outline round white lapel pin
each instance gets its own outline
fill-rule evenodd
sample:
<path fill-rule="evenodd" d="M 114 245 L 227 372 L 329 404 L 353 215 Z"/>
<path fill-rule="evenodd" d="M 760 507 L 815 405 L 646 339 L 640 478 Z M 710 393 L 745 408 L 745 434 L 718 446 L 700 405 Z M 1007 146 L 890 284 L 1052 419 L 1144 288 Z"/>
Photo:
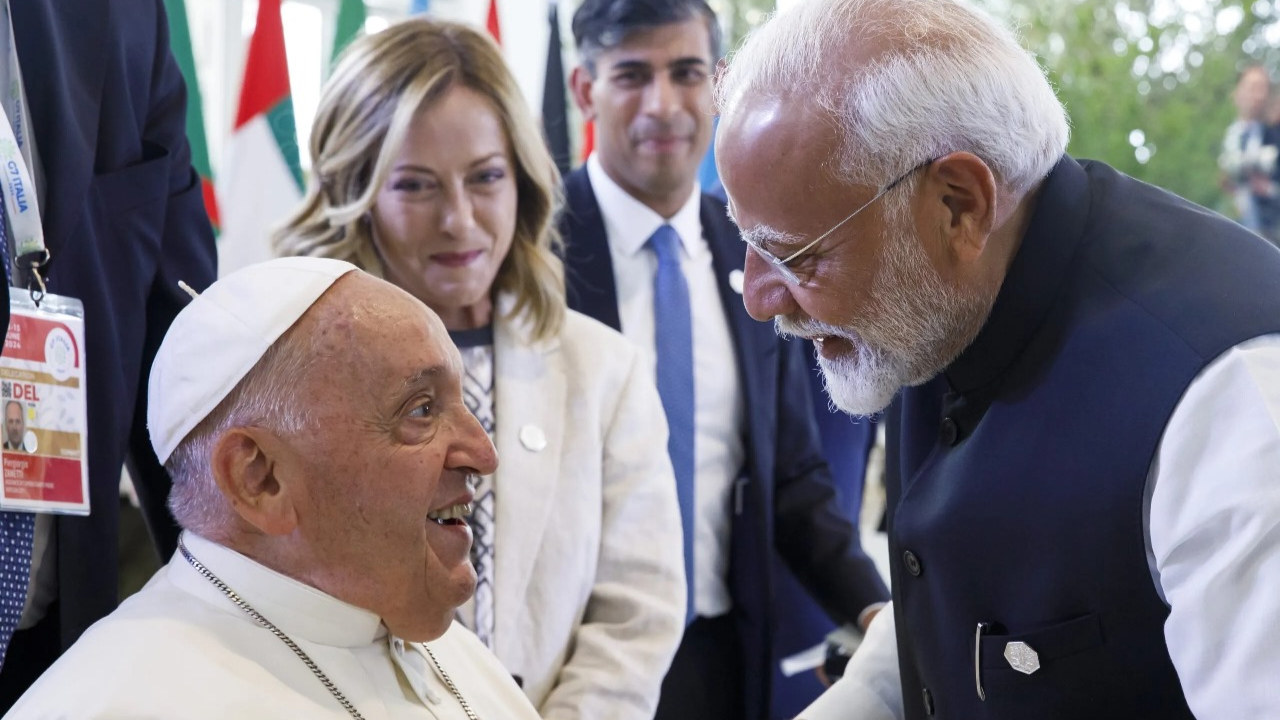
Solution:
<path fill-rule="evenodd" d="M 744 293 L 744 274 L 742 270 L 734 269 L 728 274 L 728 284 L 733 291 L 740 295 Z"/>
<path fill-rule="evenodd" d="M 547 441 L 546 436 L 542 429 L 535 425 L 531 424 L 527 424 L 522 427 L 519 433 L 519 438 L 522 445 L 528 450 L 534 452 L 540 452 L 547 447 Z"/>

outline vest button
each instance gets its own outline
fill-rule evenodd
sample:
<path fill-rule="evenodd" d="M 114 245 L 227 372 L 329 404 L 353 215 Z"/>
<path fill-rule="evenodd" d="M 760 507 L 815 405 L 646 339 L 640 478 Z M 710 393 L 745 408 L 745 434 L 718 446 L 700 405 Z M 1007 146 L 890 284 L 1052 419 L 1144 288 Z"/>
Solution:
<path fill-rule="evenodd" d="M 956 422 L 950 417 L 946 417 L 942 421 L 939 432 L 940 441 L 944 445 L 949 447 L 955 445 L 959 437 L 959 428 Z"/>
<path fill-rule="evenodd" d="M 922 691 L 923 708 L 926 714 L 930 716 L 933 716 L 935 712 L 934 702 L 930 691 L 926 686 Z"/>
<path fill-rule="evenodd" d="M 908 572 L 913 576 L 917 577 L 922 574 L 922 567 L 918 557 L 914 552 L 908 550 L 903 553 L 904 564 Z"/>

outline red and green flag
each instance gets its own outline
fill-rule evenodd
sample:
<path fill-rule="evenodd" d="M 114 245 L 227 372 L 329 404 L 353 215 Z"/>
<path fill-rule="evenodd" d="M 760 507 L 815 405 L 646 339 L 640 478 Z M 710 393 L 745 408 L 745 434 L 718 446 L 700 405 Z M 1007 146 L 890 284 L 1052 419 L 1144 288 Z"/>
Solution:
<path fill-rule="evenodd" d="M 497 0 L 490 0 L 488 10 L 486 22 L 486 27 L 489 33 L 498 44 L 501 45 L 501 36 L 497 4 Z"/>
<path fill-rule="evenodd" d="M 303 184 L 281 15 L 281 0 L 259 0 L 256 26 L 249 46 L 237 113 L 224 164 L 218 179 L 219 204 L 222 218 L 222 232 L 219 243 L 219 272 L 224 275 L 246 265 L 270 259 L 273 255 L 270 239 L 272 232 L 286 221 L 301 200 Z"/>
<path fill-rule="evenodd" d="M 355 39 L 363 33 L 367 15 L 364 0 L 340 0 L 335 32 L 331 62 L 335 63 L 342 51 Z"/>
<path fill-rule="evenodd" d="M 190 32 L 184 0 L 164 0 L 170 28 L 170 45 L 187 87 L 186 130 L 191 151 L 191 162 L 200 178 L 205 208 L 216 232 L 219 228 L 219 216 L 203 116 L 202 96 L 196 70 Z"/>

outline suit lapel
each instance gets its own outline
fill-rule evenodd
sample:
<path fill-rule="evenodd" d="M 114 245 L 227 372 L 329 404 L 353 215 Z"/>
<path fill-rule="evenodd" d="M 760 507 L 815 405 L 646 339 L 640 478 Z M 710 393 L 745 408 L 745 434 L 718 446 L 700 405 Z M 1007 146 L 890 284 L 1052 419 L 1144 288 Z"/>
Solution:
<path fill-rule="evenodd" d="M 565 242 L 565 259 L 569 306 L 617 330 L 621 330 L 614 271 L 603 218 L 585 167 L 571 173 L 565 180 L 567 205 L 559 226 Z"/>
<path fill-rule="evenodd" d="M 776 344 L 772 328 L 767 324 L 756 321 L 746 312 L 742 293 L 730 285 L 731 276 L 742 274 L 745 257 L 745 246 L 739 238 L 737 230 L 725 215 L 724 205 L 704 194 L 700 214 L 704 235 L 712 254 L 717 287 L 735 344 L 744 392 L 748 422 L 752 424 L 752 436 L 763 437 L 754 426 L 759 419 L 772 417 L 775 379 L 768 370 L 776 365 Z M 768 402 L 758 402 L 761 398 Z"/>
<path fill-rule="evenodd" d="M 108 2 L 77 2 L 70 0 L 39 2 L 23 0 L 10 3 L 15 35 L 37 146 L 47 183 L 45 197 L 40 198 L 47 244 L 56 257 L 80 222 L 93 171 L 98 135 L 98 123 L 106 66 L 105 47 Z"/>
<path fill-rule="evenodd" d="M 744 389 L 750 437 L 771 437 L 776 408 L 772 401 L 776 386 L 777 344 L 772 328 L 751 318 L 746 312 L 741 293 L 732 288 L 729 277 L 743 270 L 745 248 L 735 227 L 726 215 L 724 203 L 704 194 L 700 209 L 700 218 L 704 236 L 712 253 L 716 284 L 729 325 Z M 570 307 L 619 330 L 620 325 L 615 278 L 603 218 L 585 168 L 580 168 L 565 178 L 567 208 L 561 219 L 561 231 L 566 243 L 566 273 Z"/>
<path fill-rule="evenodd" d="M 534 345 L 525 340 L 527 328 L 521 321 L 507 319 L 504 308 L 495 325 L 495 444 L 500 459 L 496 477 L 495 578 L 496 640 L 501 647 L 518 640 L 510 635 L 528 612 L 525 596 L 546 526 L 557 497 L 563 441 L 563 423 L 568 387 L 557 340 Z"/>

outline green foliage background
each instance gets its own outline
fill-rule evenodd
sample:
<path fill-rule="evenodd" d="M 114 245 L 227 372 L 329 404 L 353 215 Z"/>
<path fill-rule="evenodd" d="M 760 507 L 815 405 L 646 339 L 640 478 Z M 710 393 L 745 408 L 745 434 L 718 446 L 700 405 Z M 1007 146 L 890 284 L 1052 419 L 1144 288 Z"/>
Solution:
<path fill-rule="evenodd" d="M 1027 46 L 1039 56 L 1070 115 L 1073 135 L 1068 151 L 1078 157 L 1100 159 L 1133 176 L 1171 190 L 1198 203 L 1224 211 L 1229 209 L 1219 188 L 1216 160 L 1223 133 L 1235 114 L 1231 96 L 1239 69 L 1252 62 L 1261 62 L 1272 70 L 1280 59 L 1280 27 L 1276 0 L 973 0 L 1017 27 Z M 773 9 L 774 0 L 714 0 L 733 46 Z"/>

